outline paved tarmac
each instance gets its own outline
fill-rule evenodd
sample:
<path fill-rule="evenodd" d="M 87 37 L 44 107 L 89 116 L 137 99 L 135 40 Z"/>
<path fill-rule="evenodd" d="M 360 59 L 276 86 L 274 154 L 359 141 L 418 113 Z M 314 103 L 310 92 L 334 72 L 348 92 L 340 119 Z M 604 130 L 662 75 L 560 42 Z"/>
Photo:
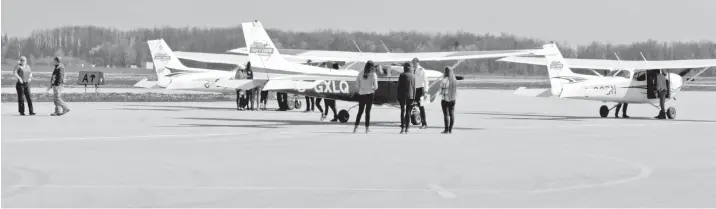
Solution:
<path fill-rule="evenodd" d="M 60 117 L 47 116 L 52 110 L 52 103 L 36 103 L 37 116 L 18 116 L 16 103 L 2 103 L 2 207 L 518 207 L 716 207 L 716 131 L 716 92 L 681 92 L 677 102 L 677 120 L 655 120 L 656 109 L 648 105 L 629 105 L 629 119 L 598 118 L 599 102 L 521 97 L 501 90 L 460 90 L 456 108 L 454 134 L 442 135 L 443 123 L 439 102 L 427 106 L 428 130 L 413 126 L 409 135 L 399 135 L 399 109 L 374 106 L 371 116 L 371 133 L 365 134 L 362 122 L 358 133 L 352 133 L 357 108 L 352 110 L 350 124 L 321 121 L 317 112 L 237 111 L 234 102 L 196 103 L 70 103 L 72 112 Z M 338 101 L 339 109 L 350 107 L 348 103 Z M 269 109 L 276 106 L 275 101 L 269 101 Z"/>

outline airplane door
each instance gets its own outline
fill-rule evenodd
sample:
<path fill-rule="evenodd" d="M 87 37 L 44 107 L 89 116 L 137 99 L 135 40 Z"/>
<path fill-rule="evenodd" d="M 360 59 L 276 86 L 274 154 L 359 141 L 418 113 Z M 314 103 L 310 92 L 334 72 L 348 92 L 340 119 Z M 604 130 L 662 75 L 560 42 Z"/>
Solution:
<path fill-rule="evenodd" d="M 647 70 L 646 73 L 646 80 L 645 78 L 646 84 L 646 91 L 647 99 L 655 99 L 659 96 L 655 94 L 656 82 L 656 77 L 660 70 L 656 69 L 658 70 Z"/>

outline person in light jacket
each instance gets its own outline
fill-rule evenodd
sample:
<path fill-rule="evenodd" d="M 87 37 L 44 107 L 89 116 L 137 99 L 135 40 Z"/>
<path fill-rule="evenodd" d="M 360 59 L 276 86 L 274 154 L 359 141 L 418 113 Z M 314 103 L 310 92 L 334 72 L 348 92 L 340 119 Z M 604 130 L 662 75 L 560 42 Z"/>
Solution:
<path fill-rule="evenodd" d="M 370 113 L 375 96 L 374 93 L 378 88 L 377 76 L 375 72 L 374 65 L 372 61 L 368 61 L 365 66 L 363 72 L 359 73 L 356 79 L 356 83 L 358 90 L 357 94 L 357 98 L 359 103 L 359 110 L 356 119 L 354 128 L 353 133 L 356 133 L 362 116 L 365 110 L 365 121 L 366 133 L 370 132 L 369 131 L 370 119 Z"/>
<path fill-rule="evenodd" d="M 418 58 L 414 58 L 412 61 L 413 72 L 415 75 L 415 87 L 416 85 L 415 97 L 418 107 L 420 111 L 421 121 L 422 124 L 421 129 L 427 128 L 426 114 L 424 106 L 422 106 L 421 101 L 425 94 L 425 90 L 429 85 L 429 81 L 426 74 L 424 69 L 420 66 Z"/>
<path fill-rule="evenodd" d="M 441 83 L 441 89 L 440 94 L 442 95 L 442 99 L 441 103 L 444 120 L 445 130 L 441 133 L 448 134 L 452 133 L 452 131 L 455 119 L 454 116 L 454 108 L 456 101 L 457 84 L 457 80 L 455 75 L 453 69 L 449 67 L 445 67 L 444 74 Z"/>

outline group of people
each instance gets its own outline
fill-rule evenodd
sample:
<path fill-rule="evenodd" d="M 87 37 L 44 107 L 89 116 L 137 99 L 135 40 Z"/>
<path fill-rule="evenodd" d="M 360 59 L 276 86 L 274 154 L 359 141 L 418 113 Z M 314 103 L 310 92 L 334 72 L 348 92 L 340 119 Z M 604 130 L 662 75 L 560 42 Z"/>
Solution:
<path fill-rule="evenodd" d="M 21 55 L 18 65 L 13 69 L 13 73 L 17 80 L 16 87 L 18 102 L 18 110 L 21 115 L 25 115 L 25 102 L 27 102 L 29 113 L 29 115 L 36 115 L 32 102 L 31 93 L 32 69 L 27 62 L 27 58 Z M 53 72 L 50 80 L 50 84 L 48 90 L 52 89 L 54 94 L 53 97 L 53 101 L 55 105 L 55 110 L 50 116 L 59 116 L 67 114 L 70 110 L 67 104 L 62 100 L 61 95 L 65 81 L 65 68 L 61 61 L 61 57 L 55 57 L 53 60 Z"/>
<path fill-rule="evenodd" d="M 259 87 L 247 90 L 236 89 L 237 97 L 236 101 L 237 105 L 237 110 L 266 110 L 266 104 L 268 95 L 268 91 L 261 91 Z M 237 70 L 236 79 L 253 79 L 253 73 L 251 69 L 251 64 L 248 62 L 245 69 L 241 69 Z"/>
<path fill-rule="evenodd" d="M 404 72 L 400 74 L 398 81 L 397 98 L 401 107 L 400 119 L 401 123 L 401 134 L 405 134 L 409 133 L 410 121 L 410 116 L 415 105 L 419 108 L 421 121 L 421 129 L 427 128 L 427 124 L 425 114 L 425 110 L 421 103 L 422 98 L 425 96 L 425 90 L 429 85 L 429 81 L 425 73 L 425 69 L 420 66 L 418 58 L 414 58 L 411 62 L 404 63 L 403 68 Z M 358 90 L 357 97 L 359 104 L 359 108 L 353 132 L 356 133 L 363 113 L 365 112 L 365 121 L 366 133 L 370 132 L 370 112 L 378 85 L 376 71 L 378 67 L 372 61 L 368 61 L 365 66 L 363 71 L 357 76 L 356 81 Z M 446 66 L 440 86 L 440 93 L 442 96 L 441 104 L 444 118 L 444 129 L 443 134 L 448 134 L 452 133 L 454 122 L 454 110 L 457 86 L 457 81 L 452 68 Z"/>
<path fill-rule="evenodd" d="M 334 122 L 338 120 L 337 116 L 336 107 L 336 101 L 333 99 L 325 99 L 318 97 L 318 98 L 307 96 L 305 96 L 306 103 L 306 107 L 305 112 L 314 112 L 316 106 L 321 114 L 321 120 L 325 120 L 329 112 L 329 108 L 333 113 L 333 118 L 330 122 Z M 336 63 L 332 64 L 332 69 L 337 70 L 339 70 L 340 66 Z M 325 111 L 321 105 L 321 101 L 325 101 Z"/>

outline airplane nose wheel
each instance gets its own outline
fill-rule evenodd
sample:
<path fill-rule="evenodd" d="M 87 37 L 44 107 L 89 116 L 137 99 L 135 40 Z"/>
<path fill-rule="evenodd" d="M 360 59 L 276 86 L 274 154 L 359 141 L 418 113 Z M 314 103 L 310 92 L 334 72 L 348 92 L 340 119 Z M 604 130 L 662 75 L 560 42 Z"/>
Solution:
<path fill-rule="evenodd" d="M 602 118 L 603 118 L 607 117 L 609 113 L 609 109 L 606 105 L 602 105 L 600 108 L 599 113 Z"/>
<path fill-rule="evenodd" d="M 411 121 L 412 125 L 420 125 L 422 121 L 421 118 L 419 110 L 417 106 L 413 108 L 411 114 Z"/>
<path fill-rule="evenodd" d="M 666 114 L 669 120 L 670 119 L 674 119 L 676 115 L 676 109 L 673 107 L 669 107 L 667 110 Z"/>
<path fill-rule="evenodd" d="M 338 114 L 338 118 L 339 122 L 344 123 L 348 122 L 350 116 L 348 111 L 344 109 L 342 110 L 340 110 Z"/>

